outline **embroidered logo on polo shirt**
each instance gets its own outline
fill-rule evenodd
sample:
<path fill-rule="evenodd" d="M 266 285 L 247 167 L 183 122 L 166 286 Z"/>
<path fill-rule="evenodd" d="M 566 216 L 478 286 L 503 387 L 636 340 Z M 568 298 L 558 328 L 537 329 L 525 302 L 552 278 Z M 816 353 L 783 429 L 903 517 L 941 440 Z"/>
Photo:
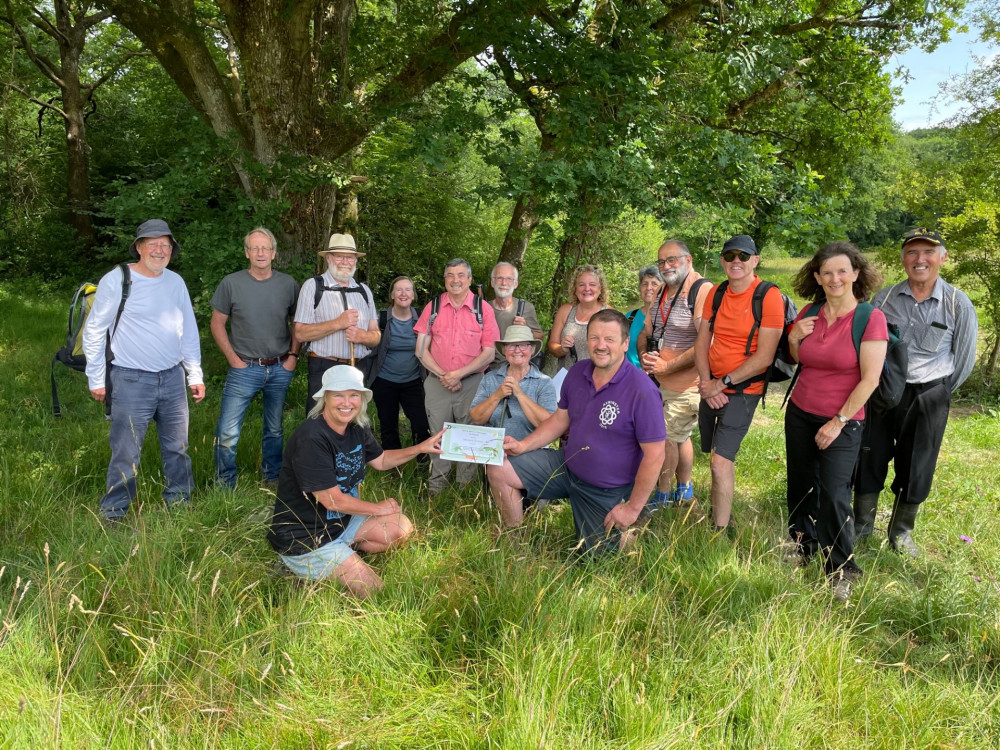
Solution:
<path fill-rule="evenodd" d="M 619 405 L 613 401 L 607 401 L 602 406 L 598 416 L 601 427 L 606 429 L 612 425 L 621 412 Z"/>

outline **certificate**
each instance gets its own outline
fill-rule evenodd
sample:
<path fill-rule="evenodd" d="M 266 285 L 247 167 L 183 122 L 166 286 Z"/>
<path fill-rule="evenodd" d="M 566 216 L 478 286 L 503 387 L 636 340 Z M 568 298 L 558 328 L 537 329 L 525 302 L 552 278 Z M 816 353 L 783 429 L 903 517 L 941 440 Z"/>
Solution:
<path fill-rule="evenodd" d="M 501 466 L 503 462 L 503 443 L 505 432 L 504 428 L 498 428 L 445 422 L 444 426 L 445 430 L 442 442 L 442 451 L 441 458 L 447 460 Z"/>

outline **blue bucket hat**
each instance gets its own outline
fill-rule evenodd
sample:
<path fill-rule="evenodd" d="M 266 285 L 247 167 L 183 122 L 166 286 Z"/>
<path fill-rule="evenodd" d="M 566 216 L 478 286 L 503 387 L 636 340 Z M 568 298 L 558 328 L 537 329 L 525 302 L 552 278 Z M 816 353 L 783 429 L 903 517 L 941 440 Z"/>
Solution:
<path fill-rule="evenodd" d="M 130 246 L 129 249 L 130 254 L 134 259 L 138 260 L 140 256 L 136 247 L 138 240 L 145 238 L 169 236 L 172 247 L 171 261 L 180 253 L 180 247 L 176 240 L 173 236 L 166 221 L 159 219 L 150 219 L 139 225 L 136 234 L 136 238 Z"/>

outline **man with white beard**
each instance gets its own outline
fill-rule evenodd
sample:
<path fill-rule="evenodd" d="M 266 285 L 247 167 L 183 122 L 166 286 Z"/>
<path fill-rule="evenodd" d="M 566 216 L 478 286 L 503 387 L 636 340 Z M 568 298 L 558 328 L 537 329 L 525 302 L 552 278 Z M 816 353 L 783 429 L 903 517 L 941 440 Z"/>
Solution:
<path fill-rule="evenodd" d="M 698 420 L 700 397 L 698 388 L 699 378 L 694 357 L 694 346 L 701 323 L 701 311 L 712 284 L 693 270 L 691 253 L 685 243 L 678 240 L 667 240 L 659 247 L 657 264 L 665 284 L 647 316 L 644 331 L 636 344 L 643 370 L 653 375 L 660 386 L 666 430 L 665 459 L 651 503 L 652 507 L 686 506 L 695 502 L 692 478 L 694 452 L 691 436 Z"/>
<path fill-rule="evenodd" d="M 371 354 L 381 338 L 372 292 L 368 286 L 354 281 L 357 259 L 365 255 L 357 251 L 353 236 L 345 234 L 332 234 L 326 249 L 317 252 L 326 259 L 327 269 L 324 274 L 307 279 L 302 285 L 295 314 L 295 338 L 302 342 L 310 342 L 308 364 L 307 414 L 312 406 L 313 394 L 320 391 L 324 372 L 335 365 L 346 364 L 355 366 L 367 377 L 371 362 Z"/>
<path fill-rule="evenodd" d="M 531 302 L 512 296 L 519 285 L 519 272 L 511 263 L 500 262 L 493 268 L 490 282 L 496 296 L 490 303 L 494 310 L 501 338 L 505 336 L 508 327 L 512 325 L 526 326 L 531 329 L 534 338 L 540 341 L 544 340 L 544 333 L 538 321 L 535 307 Z M 489 369 L 497 369 L 507 362 L 498 351 Z"/>

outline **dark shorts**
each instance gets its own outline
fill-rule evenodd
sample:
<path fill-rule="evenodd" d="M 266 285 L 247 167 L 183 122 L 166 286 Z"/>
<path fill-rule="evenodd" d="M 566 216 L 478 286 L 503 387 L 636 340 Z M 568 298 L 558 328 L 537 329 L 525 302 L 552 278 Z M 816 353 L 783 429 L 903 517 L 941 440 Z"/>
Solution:
<path fill-rule="evenodd" d="M 593 553 L 619 550 L 621 532 L 614 528 L 609 535 L 605 530 L 603 524 L 608 512 L 616 505 L 629 499 L 634 485 L 610 488 L 597 487 L 573 475 L 566 467 L 563 451 L 545 448 L 509 458 L 512 466 L 525 487 L 528 498 L 534 500 L 543 499 L 550 500 L 568 498 L 571 505 L 578 540 L 582 541 L 582 550 Z"/>
<path fill-rule="evenodd" d="M 728 394 L 729 402 L 720 409 L 711 409 L 704 400 L 700 403 L 698 420 L 702 452 L 708 453 L 714 450 L 717 455 L 734 462 L 742 442 L 747 433 L 761 395 L 735 394 Z"/>

